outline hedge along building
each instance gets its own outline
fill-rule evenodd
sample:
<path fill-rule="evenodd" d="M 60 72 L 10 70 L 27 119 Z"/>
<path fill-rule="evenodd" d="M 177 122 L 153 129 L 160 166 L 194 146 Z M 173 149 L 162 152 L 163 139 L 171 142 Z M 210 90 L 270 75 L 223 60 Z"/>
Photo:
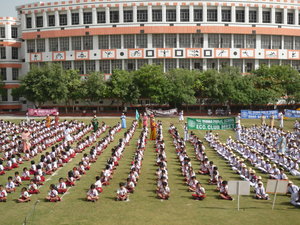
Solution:
<path fill-rule="evenodd" d="M 175 68 L 197 69 L 201 70 L 214 69 L 219 69 L 226 65 L 237 66 L 241 72 L 246 73 L 257 68 L 262 64 L 288 64 L 300 70 L 300 56 L 299 1 L 293 0 L 259 0 L 243 1 L 239 0 L 223 1 L 137 1 L 125 0 L 121 1 L 105 0 L 72 0 L 66 1 L 45 3 L 41 2 L 18 6 L 17 9 L 20 22 L 20 32 L 24 41 L 21 51 L 25 58 L 22 72 L 27 72 L 32 64 L 41 65 L 48 62 L 55 62 L 60 63 L 64 69 L 78 69 L 82 75 L 87 74 L 91 71 L 100 71 L 108 78 L 114 69 L 135 70 L 146 64 L 162 64 L 165 71 Z"/>

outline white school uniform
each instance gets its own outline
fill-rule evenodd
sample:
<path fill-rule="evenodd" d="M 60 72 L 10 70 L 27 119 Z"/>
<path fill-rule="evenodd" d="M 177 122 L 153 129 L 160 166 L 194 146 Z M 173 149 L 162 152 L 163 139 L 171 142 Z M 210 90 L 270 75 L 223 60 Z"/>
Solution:
<path fill-rule="evenodd" d="M 126 188 L 124 187 L 125 188 L 121 188 L 117 190 L 117 194 L 123 196 L 127 194 L 128 192 Z"/>
<path fill-rule="evenodd" d="M 7 197 L 7 193 L 6 190 L 2 190 L 1 192 L 0 190 L 0 198 L 2 198 Z"/>
<path fill-rule="evenodd" d="M 300 202 L 298 202 L 299 200 L 299 194 L 300 193 L 296 192 L 292 194 L 291 199 L 291 204 L 295 206 L 300 206 Z"/>
<path fill-rule="evenodd" d="M 99 194 L 97 190 L 95 189 L 91 189 L 93 190 L 89 190 L 87 193 L 88 196 L 93 197 L 97 197 Z"/>

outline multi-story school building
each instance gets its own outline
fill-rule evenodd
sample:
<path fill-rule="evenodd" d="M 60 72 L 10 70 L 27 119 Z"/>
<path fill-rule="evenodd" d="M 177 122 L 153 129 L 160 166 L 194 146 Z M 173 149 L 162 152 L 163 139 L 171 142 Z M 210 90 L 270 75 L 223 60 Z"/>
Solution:
<path fill-rule="evenodd" d="M 219 69 L 225 65 L 237 66 L 244 74 L 257 68 L 262 64 L 288 64 L 300 70 L 300 5 L 298 0 L 248 0 L 214 1 L 210 0 L 198 1 L 163 1 L 147 0 L 143 1 L 123 0 L 65 0 L 65 1 L 45 3 L 41 2 L 17 6 L 18 20 L 10 18 L 1 18 L 1 59 L 0 68 L 5 68 L 6 72 L 1 72 L 2 76 L 6 78 L 5 82 L 8 89 L 8 97 L 2 99 L 2 106 L 6 99 L 5 107 L 11 106 L 16 107 L 14 99 L 9 95 L 10 89 L 15 86 L 19 76 L 27 72 L 33 64 L 41 65 L 48 62 L 60 63 L 66 69 L 78 69 L 81 74 L 87 74 L 91 71 L 102 71 L 107 79 L 114 69 L 136 70 L 145 64 L 162 64 L 165 71 L 175 68 L 198 69 L 198 70 Z M 4 61 L 2 54 L 6 54 Z"/>

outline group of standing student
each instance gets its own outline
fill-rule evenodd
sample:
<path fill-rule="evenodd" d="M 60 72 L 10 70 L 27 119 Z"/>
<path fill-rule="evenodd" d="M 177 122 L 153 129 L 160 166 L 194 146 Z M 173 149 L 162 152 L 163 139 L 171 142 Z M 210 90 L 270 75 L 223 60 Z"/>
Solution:
<path fill-rule="evenodd" d="M 279 126 L 282 130 L 284 127 L 284 114 L 281 112 L 279 112 L 278 115 Z M 267 125 L 266 118 L 267 118 L 265 114 L 262 114 L 260 118 L 261 120 L 261 126 L 263 126 Z M 270 126 L 272 129 L 275 125 L 275 115 L 273 114 L 271 115 L 270 116 Z"/>
<path fill-rule="evenodd" d="M 155 145 L 157 157 L 156 161 L 156 165 L 159 167 L 156 172 L 157 180 L 157 187 L 156 191 L 157 195 L 158 198 L 164 200 L 168 200 L 170 196 L 170 189 L 168 183 L 167 159 L 165 149 L 165 145 L 162 130 L 163 132 L 162 122 L 158 121 L 158 128 L 156 141 Z"/>
<path fill-rule="evenodd" d="M 110 158 L 108 159 L 104 169 L 101 173 L 101 175 L 96 177 L 96 182 L 90 186 L 90 188 L 88 192 L 87 193 L 87 200 L 90 201 L 94 202 L 98 200 L 99 198 L 99 191 L 102 192 L 102 186 L 105 186 L 111 184 L 108 182 L 112 179 L 114 171 L 119 164 L 119 160 L 121 160 L 123 152 L 124 152 L 126 146 L 132 138 L 137 126 L 137 121 L 133 121 L 131 127 L 124 133 L 124 137 L 120 139 L 118 145 L 112 148 L 112 153 Z M 120 130 L 121 128 L 121 124 L 118 128 Z"/>
<path fill-rule="evenodd" d="M 19 175 L 19 172 L 15 172 L 15 178 L 9 177 L 6 186 L 6 192 L 9 193 L 14 192 L 16 186 L 21 186 L 23 181 L 30 181 L 28 188 L 24 187 L 22 190 L 21 196 L 18 202 L 26 202 L 30 200 L 29 196 L 26 194 L 35 194 L 39 193 L 38 186 L 42 185 L 45 180 L 45 175 L 48 175 L 52 173 L 60 167 L 63 166 L 63 163 L 66 163 L 66 159 L 74 156 L 74 152 L 69 145 L 71 143 L 65 140 L 59 145 L 53 146 L 51 152 L 46 152 L 46 154 L 41 155 L 39 163 L 36 164 L 32 159 L 30 169 L 23 168 L 22 176 Z M 82 131 L 88 132 L 89 128 L 82 123 L 72 121 L 68 126 L 79 134 Z M 2 191 L 1 199 L 2 201 L 4 196 L 6 201 L 5 192 Z M 82 137 L 83 136 L 78 136 L 78 139 Z M 34 148 L 33 146 L 30 148 Z"/>
<path fill-rule="evenodd" d="M 206 196 L 205 190 L 202 186 L 200 182 L 196 179 L 196 174 L 193 169 L 191 162 L 191 160 L 187 154 L 186 149 L 185 143 L 184 139 L 181 138 L 177 129 L 173 124 L 171 124 L 169 129 L 169 133 L 172 135 L 173 139 L 173 143 L 176 149 L 177 155 L 179 160 L 181 164 L 181 170 L 182 174 L 185 178 L 184 180 L 185 182 L 188 186 L 188 191 L 194 192 L 194 194 L 192 194 L 192 197 L 197 200 L 202 200 L 207 197 Z"/>

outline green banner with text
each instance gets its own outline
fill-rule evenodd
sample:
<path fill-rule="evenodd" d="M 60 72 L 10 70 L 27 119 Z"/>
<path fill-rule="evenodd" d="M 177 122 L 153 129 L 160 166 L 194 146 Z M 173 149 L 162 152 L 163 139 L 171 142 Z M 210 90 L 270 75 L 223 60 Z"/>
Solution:
<path fill-rule="evenodd" d="M 188 128 L 190 130 L 219 130 L 234 129 L 236 126 L 235 117 L 231 117 L 229 118 L 215 119 L 211 119 L 193 118 L 187 118 Z"/>

